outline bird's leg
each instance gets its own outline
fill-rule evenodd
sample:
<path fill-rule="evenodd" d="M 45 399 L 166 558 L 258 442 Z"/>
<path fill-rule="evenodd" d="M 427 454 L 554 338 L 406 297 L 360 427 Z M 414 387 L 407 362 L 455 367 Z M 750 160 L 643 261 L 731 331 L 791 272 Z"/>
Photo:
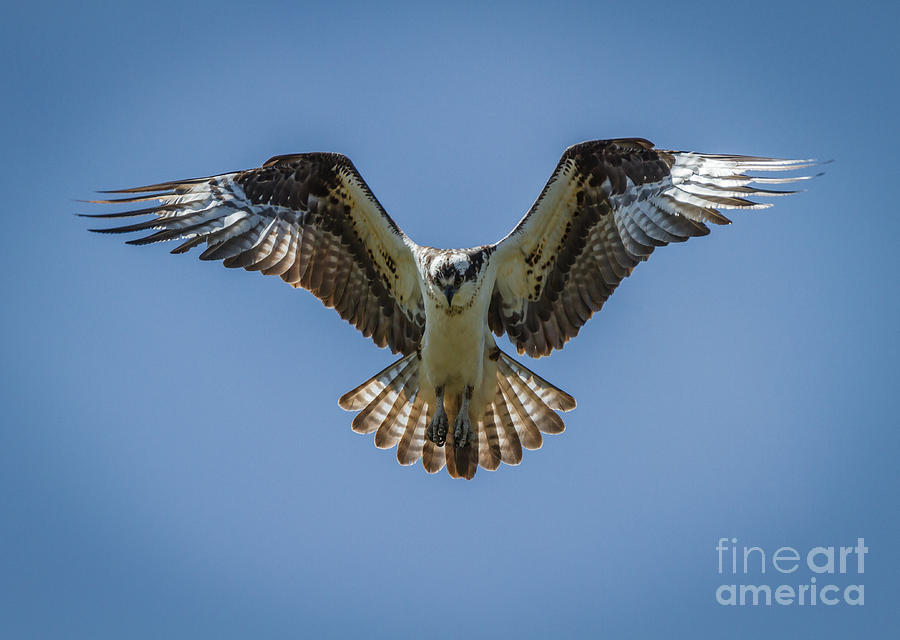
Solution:
<path fill-rule="evenodd" d="M 438 446 L 443 446 L 445 442 L 448 431 L 448 418 L 444 406 L 444 387 L 440 386 L 435 389 L 436 397 L 436 406 L 433 418 L 426 431 L 426 437 Z"/>
<path fill-rule="evenodd" d="M 471 424 L 468 410 L 473 391 L 473 386 L 466 386 L 463 393 L 461 405 L 454 424 L 454 439 L 455 445 L 458 449 L 467 445 L 474 435 Z"/>

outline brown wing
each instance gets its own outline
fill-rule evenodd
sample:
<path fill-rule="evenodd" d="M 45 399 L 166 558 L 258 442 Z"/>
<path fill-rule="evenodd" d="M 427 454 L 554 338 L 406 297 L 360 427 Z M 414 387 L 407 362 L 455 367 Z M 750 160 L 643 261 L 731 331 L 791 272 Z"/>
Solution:
<path fill-rule="evenodd" d="M 725 224 L 731 222 L 718 209 L 756 209 L 771 206 L 746 200 L 744 196 L 771 196 L 795 193 L 790 191 L 772 191 L 749 185 L 801 181 L 809 176 L 778 178 L 749 177 L 745 171 L 780 171 L 811 167 L 815 162 L 728 155 L 712 155 L 654 149 L 650 141 L 635 138 L 586 142 L 567 148 L 553 174 L 529 212 L 508 236 L 495 245 L 498 275 L 488 316 L 490 327 L 498 336 L 507 333 L 520 351 L 536 358 L 561 348 L 585 324 L 640 261 L 647 259 L 656 247 L 710 233 L 706 223 Z"/>
<path fill-rule="evenodd" d="M 223 260 L 226 267 L 238 267 L 280 277 L 294 287 L 306 288 L 380 346 L 406 354 L 416 351 L 424 329 L 425 318 L 412 250 L 415 246 L 386 213 L 347 157 L 330 152 L 272 157 L 261 168 L 109 192 L 141 195 L 93 202 L 126 203 L 156 200 L 162 204 L 131 211 L 93 216 L 101 219 L 153 214 L 154 219 L 126 226 L 91 230 L 107 234 L 154 230 L 150 235 L 128 242 L 139 245 L 175 239 L 186 240 L 171 252 L 178 254 L 205 243 L 201 260 Z"/>

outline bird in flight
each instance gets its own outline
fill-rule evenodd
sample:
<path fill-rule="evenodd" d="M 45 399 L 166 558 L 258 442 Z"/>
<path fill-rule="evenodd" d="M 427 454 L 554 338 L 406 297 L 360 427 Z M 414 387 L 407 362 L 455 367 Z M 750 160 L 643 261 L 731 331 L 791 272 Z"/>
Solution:
<path fill-rule="evenodd" d="M 353 431 L 374 435 L 377 448 L 396 448 L 399 464 L 412 465 L 420 459 L 429 474 L 446 467 L 451 477 L 472 479 L 479 465 L 490 470 L 521 463 L 523 449 L 541 448 L 543 434 L 560 434 L 565 428 L 559 413 L 575 408 L 575 399 L 502 351 L 493 337 L 506 334 L 520 353 L 536 358 L 562 348 L 601 307 L 623 279 L 658 247 L 709 234 L 709 225 L 729 224 L 721 209 L 761 209 L 772 205 L 746 199 L 793 194 L 760 186 L 800 181 L 813 176 L 762 177 L 751 174 L 806 169 L 817 162 L 662 150 L 640 137 L 586 142 L 569 147 L 532 207 L 509 234 L 496 243 L 465 249 L 440 249 L 418 245 L 393 222 L 347 157 L 334 153 L 307 153 L 273 157 L 260 168 L 105 192 L 127 196 L 90 202 L 109 204 L 157 202 L 134 210 L 88 216 L 107 219 L 151 215 L 151 220 L 96 231 L 103 233 L 151 232 L 128 243 L 138 245 L 181 239 L 171 253 L 179 254 L 203 244 L 200 258 L 280 277 L 291 286 L 306 288 L 375 343 L 403 357 L 338 399 L 342 409 L 359 412 L 352 421 Z"/>

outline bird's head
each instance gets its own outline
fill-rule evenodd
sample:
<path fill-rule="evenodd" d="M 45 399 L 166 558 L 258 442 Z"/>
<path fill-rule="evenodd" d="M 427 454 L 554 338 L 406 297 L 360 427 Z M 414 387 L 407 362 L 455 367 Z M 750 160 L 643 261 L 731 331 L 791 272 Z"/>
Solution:
<path fill-rule="evenodd" d="M 426 281 L 433 298 L 446 300 L 448 310 L 454 306 L 465 306 L 469 304 L 477 292 L 477 285 L 480 275 L 480 262 L 474 261 L 468 253 L 455 251 L 438 254 L 428 265 Z"/>

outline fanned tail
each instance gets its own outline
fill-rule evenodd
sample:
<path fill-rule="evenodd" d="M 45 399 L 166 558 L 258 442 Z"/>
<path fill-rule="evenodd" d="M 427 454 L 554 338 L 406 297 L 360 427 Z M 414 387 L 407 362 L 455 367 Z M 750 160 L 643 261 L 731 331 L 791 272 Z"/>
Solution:
<path fill-rule="evenodd" d="M 445 407 L 451 426 L 445 446 L 440 447 L 425 438 L 426 429 L 434 414 L 434 391 L 419 384 L 420 360 L 415 353 L 400 359 L 340 398 L 339 405 L 344 409 L 361 411 L 353 420 L 352 429 L 359 433 L 375 433 L 375 446 L 385 449 L 396 447 L 399 464 L 412 465 L 421 458 L 427 473 L 435 473 L 446 466 L 450 477 L 472 479 L 480 466 L 493 472 L 503 463 L 516 466 L 521 462 L 523 449 L 537 449 L 542 446 L 543 434 L 559 434 L 566 428 L 557 411 L 569 411 L 577 406 L 573 398 L 494 346 L 485 359 L 485 371 L 481 402 L 470 406 L 470 415 L 475 433 L 466 446 L 455 448 L 452 424 L 460 408 L 460 396 L 445 396 Z"/>

